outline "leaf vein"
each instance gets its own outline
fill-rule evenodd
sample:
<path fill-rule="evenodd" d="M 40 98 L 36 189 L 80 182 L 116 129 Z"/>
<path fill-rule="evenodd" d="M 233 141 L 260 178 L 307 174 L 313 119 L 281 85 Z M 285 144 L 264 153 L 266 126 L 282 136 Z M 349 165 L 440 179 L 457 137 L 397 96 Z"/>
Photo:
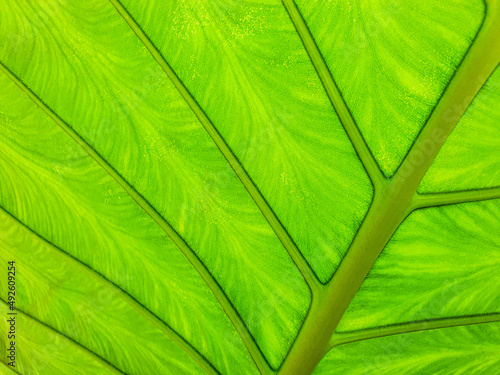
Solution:
<path fill-rule="evenodd" d="M 450 133 L 467 107 L 496 67 L 500 58 L 500 46 L 496 41 L 500 32 L 500 4 L 494 0 L 486 0 L 487 11 L 476 36 L 423 128 L 393 177 L 379 190 L 375 189 L 375 198 L 362 224 L 349 249 L 324 292 L 321 299 L 312 307 L 296 340 L 280 371 L 281 375 L 292 375 L 299 367 L 304 374 L 311 373 L 326 353 L 329 346 L 329 341 L 345 311 L 381 252 L 398 227 L 414 208 L 412 205 L 420 182 Z M 283 0 L 297 16 L 304 22 L 292 0 Z M 456 103 L 460 103 L 460 113 L 456 113 Z M 452 117 L 448 112 L 455 110 Z M 429 151 L 429 141 L 432 147 Z"/>
<path fill-rule="evenodd" d="M 16 307 L 16 312 L 25 316 L 33 321 L 37 324 L 41 326 L 49 329 L 55 333 L 63 337 L 69 341 L 73 345 L 79 349 L 81 349 L 88 355 L 113 372 L 117 374 L 127 375 L 125 373 L 113 364 L 93 351 L 82 344 L 79 343 L 70 337 L 33 316 Z M 8 306 L 6 302 L 0 297 L 0 303 L 4 305 L 7 309 Z"/>
<path fill-rule="evenodd" d="M 480 201 L 500 198 L 500 187 L 494 188 L 471 190 L 452 192 L 418 194 L 416 194 L 413 201 L 413 209 L 416 209 L 432 207 Z"/>
<path fill-rule="evenodd" d="M 274 212 L 238 159 L 206 114 L 171 67 L 163 56 L 141 28 L 128 12 L 126 8 L 117 0 L 108 0 L 114 5 L 118 12 L 124 19 L 172 82 L 188 105 L 214 142 L 264 216 L 272 228 L 304 278 L 312 292 L 322 287 L 314 272 L 298 248 L 295 243 Z"/>
<path fill-rule="evenodd" d="M 4 207 L 0 206 L 0 211 L 7 215 L 14 221 L 40 240 L 49 248 L 65 257 L 67 261 L 72 262 L 78 267 L 88 272 L 90 276 L 105 286 L 131 306 L 136 311 L 163 332 L 189 355 L 210 375 L 218 374 L 209 361 L 205 358 L 180 335 L 165 322 L 145 306 L 126 291 L 112 281 L 90 266 L 84 263 L 66 251 L 62 249 L 43 237 L 17 218 L 11 213 L 7 211 Z"/>
<path fill-rule="evenodd" d="M 336 84 L 328 67 L 308 27 L 297 6 L 293 0 L 282 0 L 283 4 L 286 9 L 306 50 L 329 99 L 350 141 L 369 177 L 376 191 L 381 188 L 386 184 L 386 179 L 363 137 L 339 89 Z"/>
<path fill-rule="evenodd" d="M 444 318 L 418 321 L 391 325 L 373 328 L 334 334 L 329 346 L 333 347 L 350 343 L 400 334 L 430 330 L 479 324 L 500 322 L 500 313 L 494 313 L 492 314 L 472 315 L 468 316 Z"/>

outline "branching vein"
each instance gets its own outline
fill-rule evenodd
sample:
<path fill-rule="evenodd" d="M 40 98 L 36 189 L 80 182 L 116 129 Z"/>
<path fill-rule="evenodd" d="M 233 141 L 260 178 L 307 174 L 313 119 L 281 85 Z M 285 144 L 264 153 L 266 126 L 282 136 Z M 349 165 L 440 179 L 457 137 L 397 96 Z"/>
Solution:
<path fill-rule="evenodd" d="M 478 324 L 500 322 L 500 312 L 493 314 L 489 314 L 447 318 L 431 320 L 419 321 L 409 323 L 399 324 L 363 330 L 343 333 L 337 333 L 333 335 L 329 345 L 332 347 L 359 341 L 400 334 L 429 330 Z"/>
<path fill-rule="evenodd" d="M 67 336 L 63 333 L 57 330 L 50 326 L 27 313 L 21 310 L 16 307 L 17 314 L 26 317 L 32 321 L 36 324 L 50 330 L 58 335 L 63 337 L 72 345 L 79 350 L 81 350 L 98 362 L 112 372 L 112 373 L 125 375 L 125 373 L 109 362 L 94 352 L 83 345 L 77 342 L 73 339 Z M 0 302 L 7 310 L 9 305 L 0 297 Z"/>
<path fill-rule="evenodd" d="M 0 206 L 0 211 L 12 219 L 16 223 L 21 226 L 45 244 L 48 248 L 64 257 L 67 262 L 71 263 L 83 271 L 87 273 L 89 277 L 94 279 L 107 288 L 114 294 L 126 302 L 134 310 L 140 315 L 150 322 L 180 347 L 189 355 L 210 375 L 214 375 L 218 373 L 205 358 L 182 337 L 160 318 L 132 296 L 97 271 L 46 239 L 22 222 L 4 208 Z"/>
<path fill-rule="evenodd" d="M 141 195 L 95 150 L 71 127 L 67 124 L 54 112 L 34 93 L 17 77 L 4 65 L 0 61 L 0 69 L 20 87 L 35 104 L 39 107 L 92 157 L 130 196 L 156 223 L 170 238 L 185 256 L 197 271 L 215 296 L 241 337 L 244 343 L 255 356 L 260 356 L 261 360 L 266 363 L 245 324 L 232 304 L 220 286 L 203 263 L 197 256 L 184 240 L 171 226 L 149 203 L 145 198 Z"/>
<path fill-rule="evenodd" d="M 321 297 L 313 305 L 280 371 L 280 375 L 310 374 L 327 352 L 330 339 L 345 311 L 381 252 L 399 225 L 414 208 L 412 204 L 419 184 L 447 138 L 473 99 L 497 66 L 500 60 L 500 45 L 497 41 L 500 36 L 500 5 L 497 0 L 487 1 L 487 13 L 476 37 L 424 127 L 393 177 L 379 190 L 375 184 L 375 198 L 364 220 L 347 253 Z M 283 0 L 293 20 L 299 24 L 298 32 L 306 37 L 305 48 L 314 52 L 317 48 L 297 8 L 292 0 Z M 317 69 L 320 75 L 331 76 L 325 64 L 321 69 Z M 319 52 L 312 57 L 313 63 L 321 63 Z M 454 111 L 454 116 L 449 116 L 449 110 Z M 429 145 L 434 145 L 430 152 Z"/>
<path fill-rule="evenodd" d="M 483 189 L 464 191 L 427 194 L 418 194 L 414 196 L 413 207 L 414 209 L 437 206 L 480 201 L 500 198 L 500 188 L 493 188 L 489 189 Z"/>
<path fill-rule="evenodd" d="M 313 292 L 321 286 L 312 269 L 297 247 L 295 243 L 276 215 L 237 158 L 208 117 L 162 55 L 141 28 L 118 0 L 110 0 L 110 1 L 142 42 L 162 69 L 173 83 L 179 92 L 212 139 L 236 174 L 274 231 Z"/>
<path fill-rule="evenodd" d="M 368 147 L 347 106 L 333 78 L 305 21 L 293 0 L 282 0 L 285 7 L 312 62 L 330 100 L 350 140 L 375 188 L 382 188 L 385 184 L 385 178 L 376 161 Z"/>

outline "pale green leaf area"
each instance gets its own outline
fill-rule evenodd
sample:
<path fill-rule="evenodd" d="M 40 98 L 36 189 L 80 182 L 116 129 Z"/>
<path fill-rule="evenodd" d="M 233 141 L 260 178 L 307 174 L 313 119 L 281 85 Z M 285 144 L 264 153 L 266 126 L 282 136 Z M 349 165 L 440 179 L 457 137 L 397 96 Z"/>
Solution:
<path fill-rule="evenodd" d="M 377 260 L 349 307 L 337 328 L 338 332 L 349 331 L 414 321 L 461 316 L 467 316 L 500 312 L 500 253 L 500 200 L 488 201 L 422 209 L 413 212 L 400 226 Z"/>
<path fill-rule="evenodd" d="M 478 0 L 436 1 L 432 0 L 410 1 L 379 0 L 375 1 L 321 1 L 300 0 L 296 1 L 351 112 L 374 156 L 386 176 L 392 176 L 429 116 L 476 34 L 483 18 L 485 2 Z"/>
<path fill-rule="evenodd" d="M 494 374 L 499 365 L 500 275 L 500 188 L 498 184 L 500 74 L 495 70 L 500 62 L 500 6 L 499 0 L 413 1 L 375 0 L 323 1 L 281 0 L 121 0 L 0 1 L 0 285 L 8 279 L 6 262 L 16 260 L 17 368 L 6 367 L 8 288 L 0 288 L 0 374 L 253 375 L 366 374 Z"/>
<path fill-rule="evenodd" d="M 3 131 L 0 135 L 0 174 L 12 178 L 2 178 L 0 185 L 0 200 L 2 207 L 60 249 L 44 245 L 38 235 L 26 233 L 21 224 L 0 211 L 2 226 L 0 241 L 2 262 L 13 259 L 19 262 L 26 257 L 24 264 L 19 266 L 18 286 L 19 292 L 18 305 L 43 320 L 51 318 L 54 328 L 63 329 L 63 325 L 73 322 L 79 306 L 84 306 L 86 311 L 92 307 L 92 300 L 100 297 L 99 291 L 114 282 L 170 325 L 204 355 L 227 372 L 234 372 L 239 367 L 252 369 L 251 360 L 228 319 L 198 274 L 174 245 L 157 226 L 101 167 L 93 160 L 66 134 L 58 127 L 5 75 L 1 74 L 1 123 Z M 143 337 L 143 347 L 161 353 L 166 350 L 160 339 L 166 335 L 158 331 L 161 325 L 143 322 L 143 329 L 139 325 L 139 320 L 153 316 L 141 306 L 132 307 L 124 304 L 125 293 L 113 293 L 113 301 L 124 310 L 123 316 L 115 316 L 102 335 L 89 333 L 85 340 L 103 356 L 114 346 L 117 332 L 109 330 L 122 324 L 128 339 L 122 342 L 133 343 L 141 337 L 141 329 L 154 334 Z M 145 368 L 141 356 L 135 357 L 133 347 L 119 346 L 126 351 L 116 355 L 116 362 L 139 373 Z M 60 296 L 49 297 L 56 291 L 70 288 L 85 287 L 61 305 Z M 112 310 L 93 314 L 104 323 L 115 314 Z M 100 274 L 109 279 L 90 285 L 89 280 Z M 84 340 L 83 335 L 68 333 L 74 340 Z M 39 259 L 34 258 L 41 247 L 45 249 Z M 40 278 L 45 275 L 47 288 L 42 287 Z M 27 267 L 38 266 L 28 274 Z M 6 267 L 0 269 L 6 280 Z M 156 350 L 152 343 L 160 340 Z M 61 289 L 53 287 L 60 284 L 65 287 Z M 2 288 L 2 299 L 7 291 Z M 26 243 L 20 242 L 26 236 Z M 158 360 L 150 362 L 158 365 Z"/>
<path fill-rule="evenodd" d="M 0 375 L 15 375 L 16 373 L 12 368 L 2 362 L 0 362 Z"/>
<path fill-rule="evenodd" d="M 1 53 L 5 64 L 56 113 L 78 133 L 154 207 L 191 246 L 226 292 L 261 347 L 272 359 L 274 366 L 278 366 L 293 340 L 308 308 L 308 291 L 282 246 L 218 150 L 171 83 L 110 3 L 102 1 L 82 1 L 62 4 L 7 3 L 8 11 L 3 12 L 2 33 L 15 32 L 20 35 L 29 34 L 34 15 L 38 14 L 48 19 L 50 26 L 36 28 L 36 35 L 15 46 L 4 44 Z M 53 90 L 53 82 L 57 82 L 57 90 Z"/>
<path fill-rule="evenodd" d="M 428 375 L 488 375 L 497 374 L 500 367 L 500 323 L 489 323 L 470 326 L 455 327 L 390 336 L 342 345 L 333 349 L 327 354 L 314 373 L 316 375 L 350 374 L 355 375 Z"/>
<path fill-rule="evenodd" d="M 55 344 L 59 342 L 67 344 L 56 350 L 63 353 L 60 358 L 51 358 L 52 344 L 46 343 L 45 361 L 60 367 L 60 371 L 64 370 L 64 356 L 76 367 L 79 360 L 71 351 L 84 352 L 88 362 L 103 362 L 102 357 L 126 373 L 155 373 L 184 374 L 203 373 L 196 363 L 174 342 L 145 316 L 138 313 L 139 305 L 130 303 L 130 298 L 123 298 L 123 293 L 77 261 L 55 249 L 6 214 L 0 213 L 6 236 L 0 242 L 1 255 L 0 260 L 5 264 L 15 258 L 18 277 L 16 285 L 17 294 L 24 297 L 18 300 L 17 308 L 21 311 L 34 316 L 52 329 L 41 327 L 29 334 L 24 331 L 22 325 L 15 327 L 26 341 L 17 342 L 19 352 L 26 353 L 25 348 L 35 350 L 47 334 L 54 338 Z M 22 356 L 19 360 L 21 369 L 39 368 L 30 363 L 31 358 Z M 20 312 L 20 319 L 34 325 L 28 317 Z M 7 302 L 7 292 L 3 289 L 0 298 Z M 122 373 L 112 368 L 105 373 Z M 71 340 L 77 340 L 82 346 L 71 344 Z M 1 276 L 7 278 L 6 270 L 2 270 Z M 85 367 L 77 373 L 85 373 Z M 114 345 L 118 342 L 128 345 Z M 51 374 L 48 369 L 44 373 Z"/>
<path fill-rule="evenodd" d="M 95 356 L 58 333 L 26 316 L 18 313 L 16 317 L 16 327 L 18 331 L 16 338 L 17 355 L 15 368 L 2 364 L 0 374 L 17 374 L 49 375 L 65 373 L 79 375 L 110 375 L 121 374 L 107 363 L 96 360 Z M 7 321 L 2 319 L 0 326 L 0 333 L 2 337 L 6 337 L 9 326 Z M 6 342 L 2 341 L 0 345 L 2 352 L 2 361 L 8 362 L 4 357 L 7 352 Z M 9 310 L 4 302 L 0 301 L 0 313 L 5 316 Z M 23 351 L 19 351 L 19 347 L 23 347 Z"/>
<path fill-rule="evenodd" d="M 474 99 L 439 153 L 419 187 L 419 192 L 423 193 L 453 191 L 500 187 L 500 170 L 499 166 L 500 152 L 500 68 L 497 68 Z M 456 116 L 454 109 L 450 109 L 449 116 Z"/>
<path fill-rule="evenodd" d="M 123 1 L 123 3 L 196 99 L 238 158 L 281 221 L 322 282 L 327 281 L 341 260 L 365 214 L 372 197 L 372 189 L 360 163 L 324 92 L 320 82 L 284 7 L 279 0 L 214 2 L 198 0 L 194 1 L 151 1 L 147 5 L 134 1 Z"/>

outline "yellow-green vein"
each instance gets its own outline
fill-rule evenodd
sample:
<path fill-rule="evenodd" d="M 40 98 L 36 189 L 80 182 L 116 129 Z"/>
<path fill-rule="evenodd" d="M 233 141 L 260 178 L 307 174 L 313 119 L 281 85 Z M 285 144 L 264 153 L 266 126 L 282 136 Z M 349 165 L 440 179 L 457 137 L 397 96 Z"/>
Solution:
<path fill-rule="evenodd" d="M 330 347 L 333 347 L 354 342 L 371 339 L 394 335 L 422 331 L 477 324 L 500 322 L 500 312 L 494 314 L 490 314 L 445 318 L 432 320 L 418 321 L 363 330 L 334 334 L 330 342 Z"/>
<path fill-rule="evenodd" d="M 156 223 L 169 237 L 185 256 L 197 271 L 210 289 L 220 304 L 234 326 L 255 362 L 266 373 L 270 371 L 267 363 L 242 319 L 218 283 L 213 277 L 210 272 L 184 240 L 171 226 L 149 203 L 145 198 L 141 195 L 103 158 L 77 133 L 56 114 L 50 108 L 0 61 L 0 69 L 20 87 L 35 104 L 39 107 L 95 160 L 127 193 Z"/>
<path fill-rule="evenodd" d="M 135 21 L 122 4 L 117 0 L 109 0 L 148 50 L 159 65 L 173 83 L 179 92 L 205 129 L 238 177 L 270 225 L 304 278 L 313 293 L 322 286 L 321 285 L 309 264 L 297 247 L 295 243 L 274 212 L 260 192 L 237 158 L 208 117 L 162 55 L 141 28 Z"/>
<path fill-rule="evenodd" d="M 295 3 L 293 0 L 282 0 L 283 3 L 291 19 L 317 73 L 332 104 L 350 140 L 374 186 L 375 190 L 380 189 L 385 185 L 386 180 L 378 164 L 374 158 L 353 118 L 351 113 L 344 100 L 321 54 L 307 25 Z"/>
<path fill-rule="evenodd" d="M 282 375 L 303 374 L 310 374 L 327 352 L 330 339 L 345 311 L 381 252 L 399 225 L 413 209 L 412 203 L 418 187 L 423 177 L 447 138 L 465 111 L 500 61 L 500 44 L 496 42 L 500 37 L 500 7 L 497 0 L 487 1 L 487 13 L 475 39 L 418 137 L 395 174 L 382 189 L 375 189 L 375 198 L 364 220 L 347 253 L 321 297 L 314 303 L 280 371 Z M 457 116 L 449 116 L 449 110 L 455 110 Z M 287 0 L 288 4 L 295 5 L 291 1 Z M 429 149 L 429 143 L 435 146 Z"/>
<path fill-rule="evenodd" d="M 50 330 L 60 336 L 67 340 L 68 343 L 78 349 L 84 352 L 94 360 L 95 360 L 112 372 L 112 373 L 125 375 L 126 374 L 117 367 L 109 362 L 108 361 L 89 349 L 57 330 L 43 322 L 23 311 L 17 308 L 16 309 L 17 315 L 21 315 L 29 319 L 40 326 Z M 1 297 L 0 300 L 0 304 L 4 305 L 5 308 L 9 308 L 7 304 Z"/>

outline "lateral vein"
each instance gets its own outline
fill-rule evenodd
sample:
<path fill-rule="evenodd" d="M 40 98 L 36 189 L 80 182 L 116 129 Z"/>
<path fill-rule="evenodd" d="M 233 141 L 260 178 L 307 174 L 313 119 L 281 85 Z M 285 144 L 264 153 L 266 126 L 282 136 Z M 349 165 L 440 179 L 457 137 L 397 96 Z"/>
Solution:
<path fill-rule="evenodd" d="M 61 255 L 69 262 L 88 273 L 88 275 L 103 285 L 133 308 L 136 312 L 142 316 L 165 334 L 191 357 L 209 375 L 217 375 L 218 373 L 206 359 L 188 342 L 164 321 L 140 302 L 127 292 L 93 268 L 72 255 L 66 251 L 60 248 L 45 238 L 21 221 L 11 213 L 7 211 L 4 207 L 0 206 L 0 211 L 12 219 L 16 223 L 21 226 L 39 240 L 43 242 L 47 247 Z"/>
<path fill-rule="evenodd" d="M 489 188 L 487 189 L 482 189 L 463 191 L 439 193 L 420 194 L 416 194 L 412 204 L 412 208 L 415 209 L 438 206 L 480 201 L 500 198 L 500 188 Z"/>
<path fill-rule="evenodd" d="M 348 251 L 320 299 L 312 307 L 280 371 L 280 375 L 293 375 L 300 369 L 301 374 L 311 374 L 326 353 L 329 347 L 329 342 L 342 316 L 384 247 L 400 224 L 413 211 L 412 203 L 420 182 L 447 138 L 473 99 L 497 66 L 500 60 L 500 44 L 496 42 L 500 36 L 500 5 L 498 0 L 486 0 L 487 12 L 475 38 L 418 137 L 395 174 L 382 189 L 375 189 L 375 198 Z M 287 4 L 293 6 L 292 0 L 282 0 Z M 429 149 L 429 144 L 435 146 Z"/>
<path fill-rule="evenodd" d="M 119 0 L 109 0 L 141 41 L 161 68 L 172 82 L 188 105 L 214 142 L 264 216 L 279 239 L 304 278 L 312 292 L 322 287 L 314 272 L 302 254 L 297 247 L 295 243 L 253 181 L 241 164 L 236 156 L 206 114 L 174 71 L 163 56 L 138 24 L 129 13 Z"/>
<path fill-rule="evenodd" d="M 200 275 L 210 289 L 244 341 L 245 345 L 249 345 L 253 344 L 256 350 L 258 350 L 254 341 L 238 313 L 220 286 L 203 263 L 184 240 L 171 226 L 149 203 L 145 198 L 141 195 L 91 146 L 71 127 L 67 124 L 54 112 L 16 76 L 0 61 L 0 68 L 18 87 L 59 126 L 95 160 L 127 193 L 156 223 L 161 228 L 180 250 Z"/>
<path fill-rule="evenodd" d="M 294 0 L 281 0 L 289 15 L 317 73 L 324 87 L 325 91 L 341 122 L 359 158 L 374 186 L 375 190 L 380 189 L 385 185 L 386 179 L 378 164 L 373 156 L 360 131 L 337 85 L 334 80 L 330 71 L 311 33 Z"/>
<path fill-rule="evenodd" d="M 87 355 L 91 357 L 109 370 L 116 374 L 127 375 L 117 367 L 102 357 L 85 346 L 79 343 L 58 330 L 52 327 L 38 319 L 23 311 L 16 307 L 16 312 L 21 315 L 25 316 L 40 326 L 50 330 L 58 335 L 63 337 L 73 346 L 80 350 L 84 351 Z M 0 304 L 4 305 L 5 308 L 8 308 L 8 304 L 0 297 Z"/>
<path fill-rule="evenodd" d="M 471 325 L 479 324 L 500 322 L 500 313 L 476 315 L 469 316 L 457 317 L 418 321 L 408 323 L 398 324 L 357 331 L 333 334 L 329 347 L 333 347 L 354 342 L 394 335 L 430 330 Z"/>

